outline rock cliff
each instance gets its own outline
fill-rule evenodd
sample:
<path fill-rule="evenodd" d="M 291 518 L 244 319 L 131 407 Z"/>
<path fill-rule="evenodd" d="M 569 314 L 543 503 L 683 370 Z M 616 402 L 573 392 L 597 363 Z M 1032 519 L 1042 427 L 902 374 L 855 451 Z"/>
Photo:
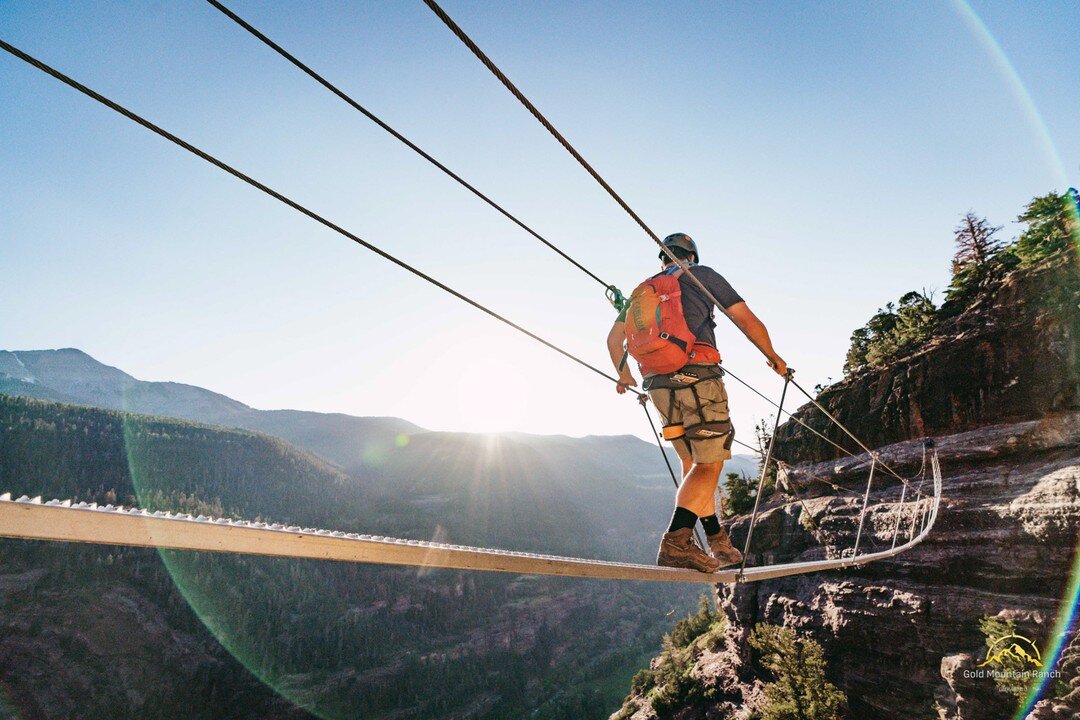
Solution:
<path fill-rule="evenodd" d="M 1075 253 L 1051 258 L 1033 268 L 1014 271 L 957 316 L 944 320 L 932 339 L 914 354 L 883 368 L 863 370 L 824 390 L 817 400 L 872 447 L 918 437 L 950 434 L 994 423 L 1025 421 L 1057 412 L 1080 410 L 1080 272 Z M 841 453 L 798 423 L 787 422 L 777 431 L 777 456 L 793 463 L 836 457 Z M 843 446 L 858 449 L 816 409 L 807 404 L 795 413 L 803 422 Z"/>
<path fill-rule="evenodd" d="M 760 717 L 764 680 L 746 640 L 758 622 L 786 626 L 822 644 L 828 664 L 828 679 L 847 695 L 847 717 L 858 720 L 928 718 L 947 720 L 994 720 L 1014 717 L 1019 701 L 973 671 L 987 656 L 984 616 L 1008 622 L 1042 649 L 1053 641 L 1080 538 L 1080 282 L 1074 257 L 1060 257 L 1012 274 L 963 313 L 944 322 L 935 337 L 913 355 L 884 368 L 864 370 L 825 390 L 819 400 L 903 475 L 916 475 L 922 458 L 922 437 L 935 437 L 943 471 L 943 498 L 935 529 L 922 544 L 894 558 L 847 570 L 795 576 L 753 584 L 717 587 L 717 603 L 728 621 L 727 631 L 699 651 L 687 673 L 707 690 L 665 716 L 686 720 Z M 818 558 L 852 543 L 870 466 L 867 455 L 837 459 L 839 452 L 795 422 L 787 422 L 777 433 L 777 456 L 793 464 L 788 477 L 803 499 L 779 492 L 763 504 L 748 565 Z M 1080 718 L 1080 641 L 1072 627 L 1056 669 L 1062 677 L 1051 681 L 1028 717 L 1032 720 Z M 879 473 L 871 493 L 862 547 L 870 550 L 891 544 L 901 484 Z M 646 694 L 638 692 L 614 717 L 645 720 L 657 717 Z M 844 440 L 811 405 L 797 411 L 801 420 L 839 443 Z M 731 524 L 735 542 L 744 540 L 748 520 L 741 516 Z M 910 510 L 900 526 L 910 527 Z"/>

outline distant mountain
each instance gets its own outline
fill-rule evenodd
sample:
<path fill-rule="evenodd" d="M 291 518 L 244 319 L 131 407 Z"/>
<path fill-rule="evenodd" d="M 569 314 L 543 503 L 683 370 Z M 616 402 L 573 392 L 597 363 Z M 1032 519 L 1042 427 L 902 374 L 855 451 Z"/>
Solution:
<path fill-rule="evenodd" d="M 656 447 L 633 436 L 591 436 L 584 438 L 507 433 L 495 436 L 458 433 L 431 433 L 405 420 L 391 417 L 363 417 L 292 410 L 257 410 L 241 402 L 200 387 L 171 382 L 146 382 L 102 363 L 78 349 L 0 351 L 0 393 L 183 419 L 267 433 L 309 450 L 362 479 L 390 481 L 383 465 L 387 458 L 399 457 L 398 444 L 407 440 L 416 448 L 450 452 L 476 463 L 474 470 L 481 473 L 502 472 L 490 450 L 493 444 L 507 452 L 526 447 L 540 453 L 536 460 L 569 468 L 576 479 L 595 478 L 580 489 L 591 495 L 630 501 L 634 493 L 624 496 L 626 486 L 661 491 L 673 486 Z M 724 471 L 757 475 L 757 460 L 753 456 L 737 455 L 725 466 Z M 673 467 L 679 468 L 674 451 L 666 448 Z M 431 456 L 438 466 L 439 454 Z"/>
<path fill-rule="evenodd" d="M 139 380 L 116 368 L 103 364 L 80 350 L 70 348 L 57 350 L 0 351 L 0 392 L 138 413 L 171 417 L 268 433 L 313 451 L 328 460 L 348 468 L 362 463 L 368 444 L 391 445 L 399 434 L 421 432 L 422 428 L 397 418 L 366 417 L 287 410 L 261 411 L 223 395 L 195 386 L 172 382 L 150 382 Z"/>

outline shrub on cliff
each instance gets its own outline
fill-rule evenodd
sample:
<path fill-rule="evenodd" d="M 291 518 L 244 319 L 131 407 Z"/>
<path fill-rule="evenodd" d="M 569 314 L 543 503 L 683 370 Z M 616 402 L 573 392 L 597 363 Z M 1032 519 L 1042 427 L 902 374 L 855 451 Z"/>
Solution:
<path fill-rule="evenodd" d="M 714 610 L 712 601 L 703 593 L 699 599 L 699 607 L 697 613 L 688 616 L 678 621 L 670 633 L 670 642 L 674 648 L 685 648 L 709 630 L 720 618 L 719 614 Z"/>
<path fill-rule="evenodd" d="M 1030 202 L 1016 220 L 1027 224 L 1027 228 L 1012 246 L 1012 250 L 1024 265 L 1029 265 L 1073 246 L 1075 242 L 1080 241 L 1080 224 L 1077 217 L 1077 209 L 1069 193 L 1061 194 L 1052 192 L 1043 196 L 1037 197 Z"/>
<path fill-rule="evenodd" d="M 748 512 L 752 509 L 756 492 L 756 488 L 752 480 L 744 474 L 728 472 L 724 484 L 726 499 L 724 505 L 724 511 L 725 517 L 730 517 Z"/>
<path fill-rule="evenodd" d="M 849 373 L 861 367 L 880 367 L 915 350 L 931 337 L 937 325 L 937 309 L 931 297 L 924 292 L 911 291 L 901 297 L 898 305 L 889 302 L 871 318 L 866 325 L 852 332 L 850 348 L 845 359 L 844 372 Z"/>
<path fill-rule="evenodd" d="M 665 636 L 663 651 L 652 668 L 639 671 L 631 681 L 631 693 L 626 699 L 619 715 L 627 717 L 635 712 L 628 709 L 640 707 L 639 698 L 645 698 L 660 717 L 666 717 L 683 708 L 710 700 L 713 696 L 713 689 L 694 676 L 692 671 L 700 651 L 718 641 L 726 629 L 726 619 L 715 611 L 711 600 L 702 594 L 697 612 L 678 621 L 669 635 Z"/>
<path fill-rule="evenodd" d="M 758 665 L 776 679 L 765 684 L 765 703 L 758 709 L 762 720 L 842 720 L 846 696 L 825 678 L 826 665 L 821 645 L 809 638 L 799 638 L 792 629 L 759 623 L 749 637 L 750 646 L 758 653 Z"/>

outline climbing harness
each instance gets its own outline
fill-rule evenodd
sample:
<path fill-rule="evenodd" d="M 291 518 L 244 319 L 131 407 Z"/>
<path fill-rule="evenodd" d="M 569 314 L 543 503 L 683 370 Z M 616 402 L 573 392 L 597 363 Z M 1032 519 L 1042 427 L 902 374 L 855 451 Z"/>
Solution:
<path fill-rule="evenodd" d="M 665 415 L 668 421 L 662 429 L 663 437 L 670 441 L 682 440 L 689 451 L 693 441 L 726 439 L 725 450 L 730 451 L 734 438 L 734 429 L 729 419 L 717 420 L 706 420 L 705 404 L 697 388 L 698 383 L 714 378 L 722 377 L 723 371 L 717 366 L 697 366 L 692 369 L 685 369 L 676 374 L 680 379 L 670 376 L 654 376 L 649 379 L 648 388 L 649 392 L 667 390 L 668 411 Z M 701 421 L 686 425 L 682 414 L 677 412 L 679 390 L 689 390 L 694 402 L 694 415 Z"/>

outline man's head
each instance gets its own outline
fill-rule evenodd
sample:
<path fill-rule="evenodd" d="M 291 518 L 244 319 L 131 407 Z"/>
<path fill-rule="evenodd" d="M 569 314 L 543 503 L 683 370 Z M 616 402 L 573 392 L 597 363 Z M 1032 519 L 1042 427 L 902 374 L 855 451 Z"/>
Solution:
<path fill-rule="evenodd" d="M 663 245 L 674 255 L 682 261 L 691 262 L 699 262 L 698 250 L 695 242 L 686 233 L 674 233 L 664 238 Z M 662 251 L 658 254 L 662 262 L 665 267 L 672 262 L 667 253 Z"/>

